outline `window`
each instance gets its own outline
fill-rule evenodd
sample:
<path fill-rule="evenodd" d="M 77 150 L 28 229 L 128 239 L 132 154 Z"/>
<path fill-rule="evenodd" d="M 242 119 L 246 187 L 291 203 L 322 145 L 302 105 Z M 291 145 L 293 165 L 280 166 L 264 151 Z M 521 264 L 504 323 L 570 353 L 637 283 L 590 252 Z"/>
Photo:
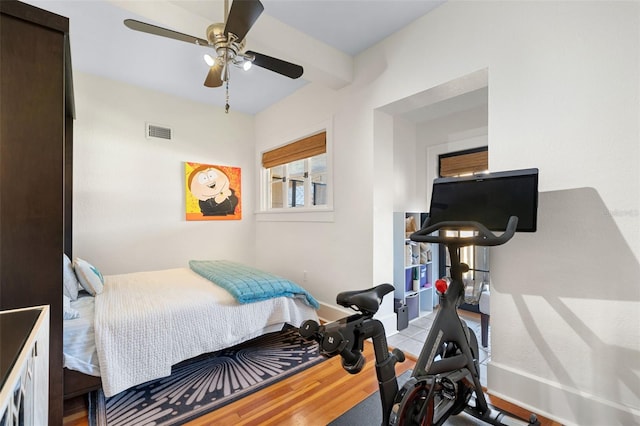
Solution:
<path fill-rule="evenodd" d="M 326 140 L 326 130 L 267 152 L 263 153 L 262 158 L 263 171 L 266 176 L 265 197 L 266 210 L 281 209 L 294 209 L 324 207 L 328 207 L 328 174 Z"/>
<path fill-rule="evenodd" d="M 478 148 L 444 154 L 439 156 L 439 177 L 453 177 L 485 172 L 488 171 L 488 147 L 482 147 Z"/>

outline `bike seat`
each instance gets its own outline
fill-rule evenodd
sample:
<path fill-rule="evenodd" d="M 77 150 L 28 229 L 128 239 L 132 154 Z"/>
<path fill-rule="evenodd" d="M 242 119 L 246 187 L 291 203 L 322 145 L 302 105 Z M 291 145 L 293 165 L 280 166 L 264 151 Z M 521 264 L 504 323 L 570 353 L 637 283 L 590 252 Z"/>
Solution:
<path fill-rule="evenodd" d="M 377 312 L 379 308 L 384 296 L 394 290 L 394 286 L 390 284 L 386 283 L 369 289 L 352 291 L 347 291 L 339 293 L 336 298 L 336 301 L 339 305 L 353 309 L 364 313 L 373 315 Z"/>

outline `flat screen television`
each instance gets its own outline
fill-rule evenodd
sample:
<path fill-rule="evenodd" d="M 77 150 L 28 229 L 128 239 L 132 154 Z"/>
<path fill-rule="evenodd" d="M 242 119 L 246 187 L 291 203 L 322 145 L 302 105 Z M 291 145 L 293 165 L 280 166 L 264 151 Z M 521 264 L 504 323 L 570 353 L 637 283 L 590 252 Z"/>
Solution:
<path fill-rule="evenodd" d="M 433 224 L 444 221 L 475 221 L 482 224 L 492 231 L 504 231 L 510 216 L 518 216 L 517 232 L 535 232 L 537 227 L 538 183 L 538 169 L 533 168 L 454 178 L 438 178 L 434 180 L 428 223 Z"/>

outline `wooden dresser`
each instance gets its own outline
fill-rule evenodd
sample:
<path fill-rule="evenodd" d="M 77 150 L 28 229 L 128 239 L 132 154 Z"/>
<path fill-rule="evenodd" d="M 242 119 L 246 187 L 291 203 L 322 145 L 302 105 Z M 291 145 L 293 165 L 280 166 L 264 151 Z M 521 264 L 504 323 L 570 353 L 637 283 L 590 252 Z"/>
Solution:
<path fill-rule="evenodd" d="M 74 110 L 69 42 L 69 19 L 15 0 L 0 0 L 0 271 L 0 311 L 36 306 L 49 305 L 49 331 L 49 425 L 61 425 L 63 413 L 62 294 L 62 255 L 65 251 L 71 258 L 71 165 Z"/>

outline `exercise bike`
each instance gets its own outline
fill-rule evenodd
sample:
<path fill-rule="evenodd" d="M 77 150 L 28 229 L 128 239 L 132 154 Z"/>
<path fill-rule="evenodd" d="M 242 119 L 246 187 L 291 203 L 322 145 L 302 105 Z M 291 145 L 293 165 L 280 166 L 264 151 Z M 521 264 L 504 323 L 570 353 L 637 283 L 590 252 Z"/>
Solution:
<path fill-rule="evenodd" d="M 478 345 L 476 335 L 458 315 L 457 308 L 464 301 L 465 290 L 462 275 L 470 269 L 467 265 L 460 262 L 459 253 L 461 246 L 496 246 L 504 244 L 512 238 L 516 230 L 518 218 L 511 215 L 504 233 L 496 235 L 481 223 L 470 221 L 446 221 L 433 224 L 425 223 L 425 227 L 409 236 L 412 241 L 445 244 L 450 258 L 450 277 L 436 281 L 436 289 L 439 295 L 439 307 L 428 336 L 409 379 L 400 389 L 395 372 L 395 364 L 406 360 L 403 352 L 397 348 L 389 352 L 383 323 L 373 317 L 379 308 L 384 296 L 395 289 L 391 284 L 382 284 L 366 290 L 340 292 L 335 299 L 339 305 L 353 309 L 356 313 L 332 323 L 321 325 L 312 320 L 304 321 L 300 327 L 300 335 L 306 339 L 317 341 L 323 354 L 329 357 L 340 355 L 342 359 L 342 367 L 351 374 L 358 374 L 362 369 L 366 360 L 362 354 L 364 340 L 371 338 L 373 343 L 382 409 L 382 425 L 442 425 L 450 416 L 465 412 L 487 423 L 495 425 L 540 425 L 534 413 L 527 421 L 513 417 L 490 406 L 482 389 L 478 361 Z M 472 230 L 474 235 L 470 237 L 453 237 L 445 235 L 445 230 Z"/>

